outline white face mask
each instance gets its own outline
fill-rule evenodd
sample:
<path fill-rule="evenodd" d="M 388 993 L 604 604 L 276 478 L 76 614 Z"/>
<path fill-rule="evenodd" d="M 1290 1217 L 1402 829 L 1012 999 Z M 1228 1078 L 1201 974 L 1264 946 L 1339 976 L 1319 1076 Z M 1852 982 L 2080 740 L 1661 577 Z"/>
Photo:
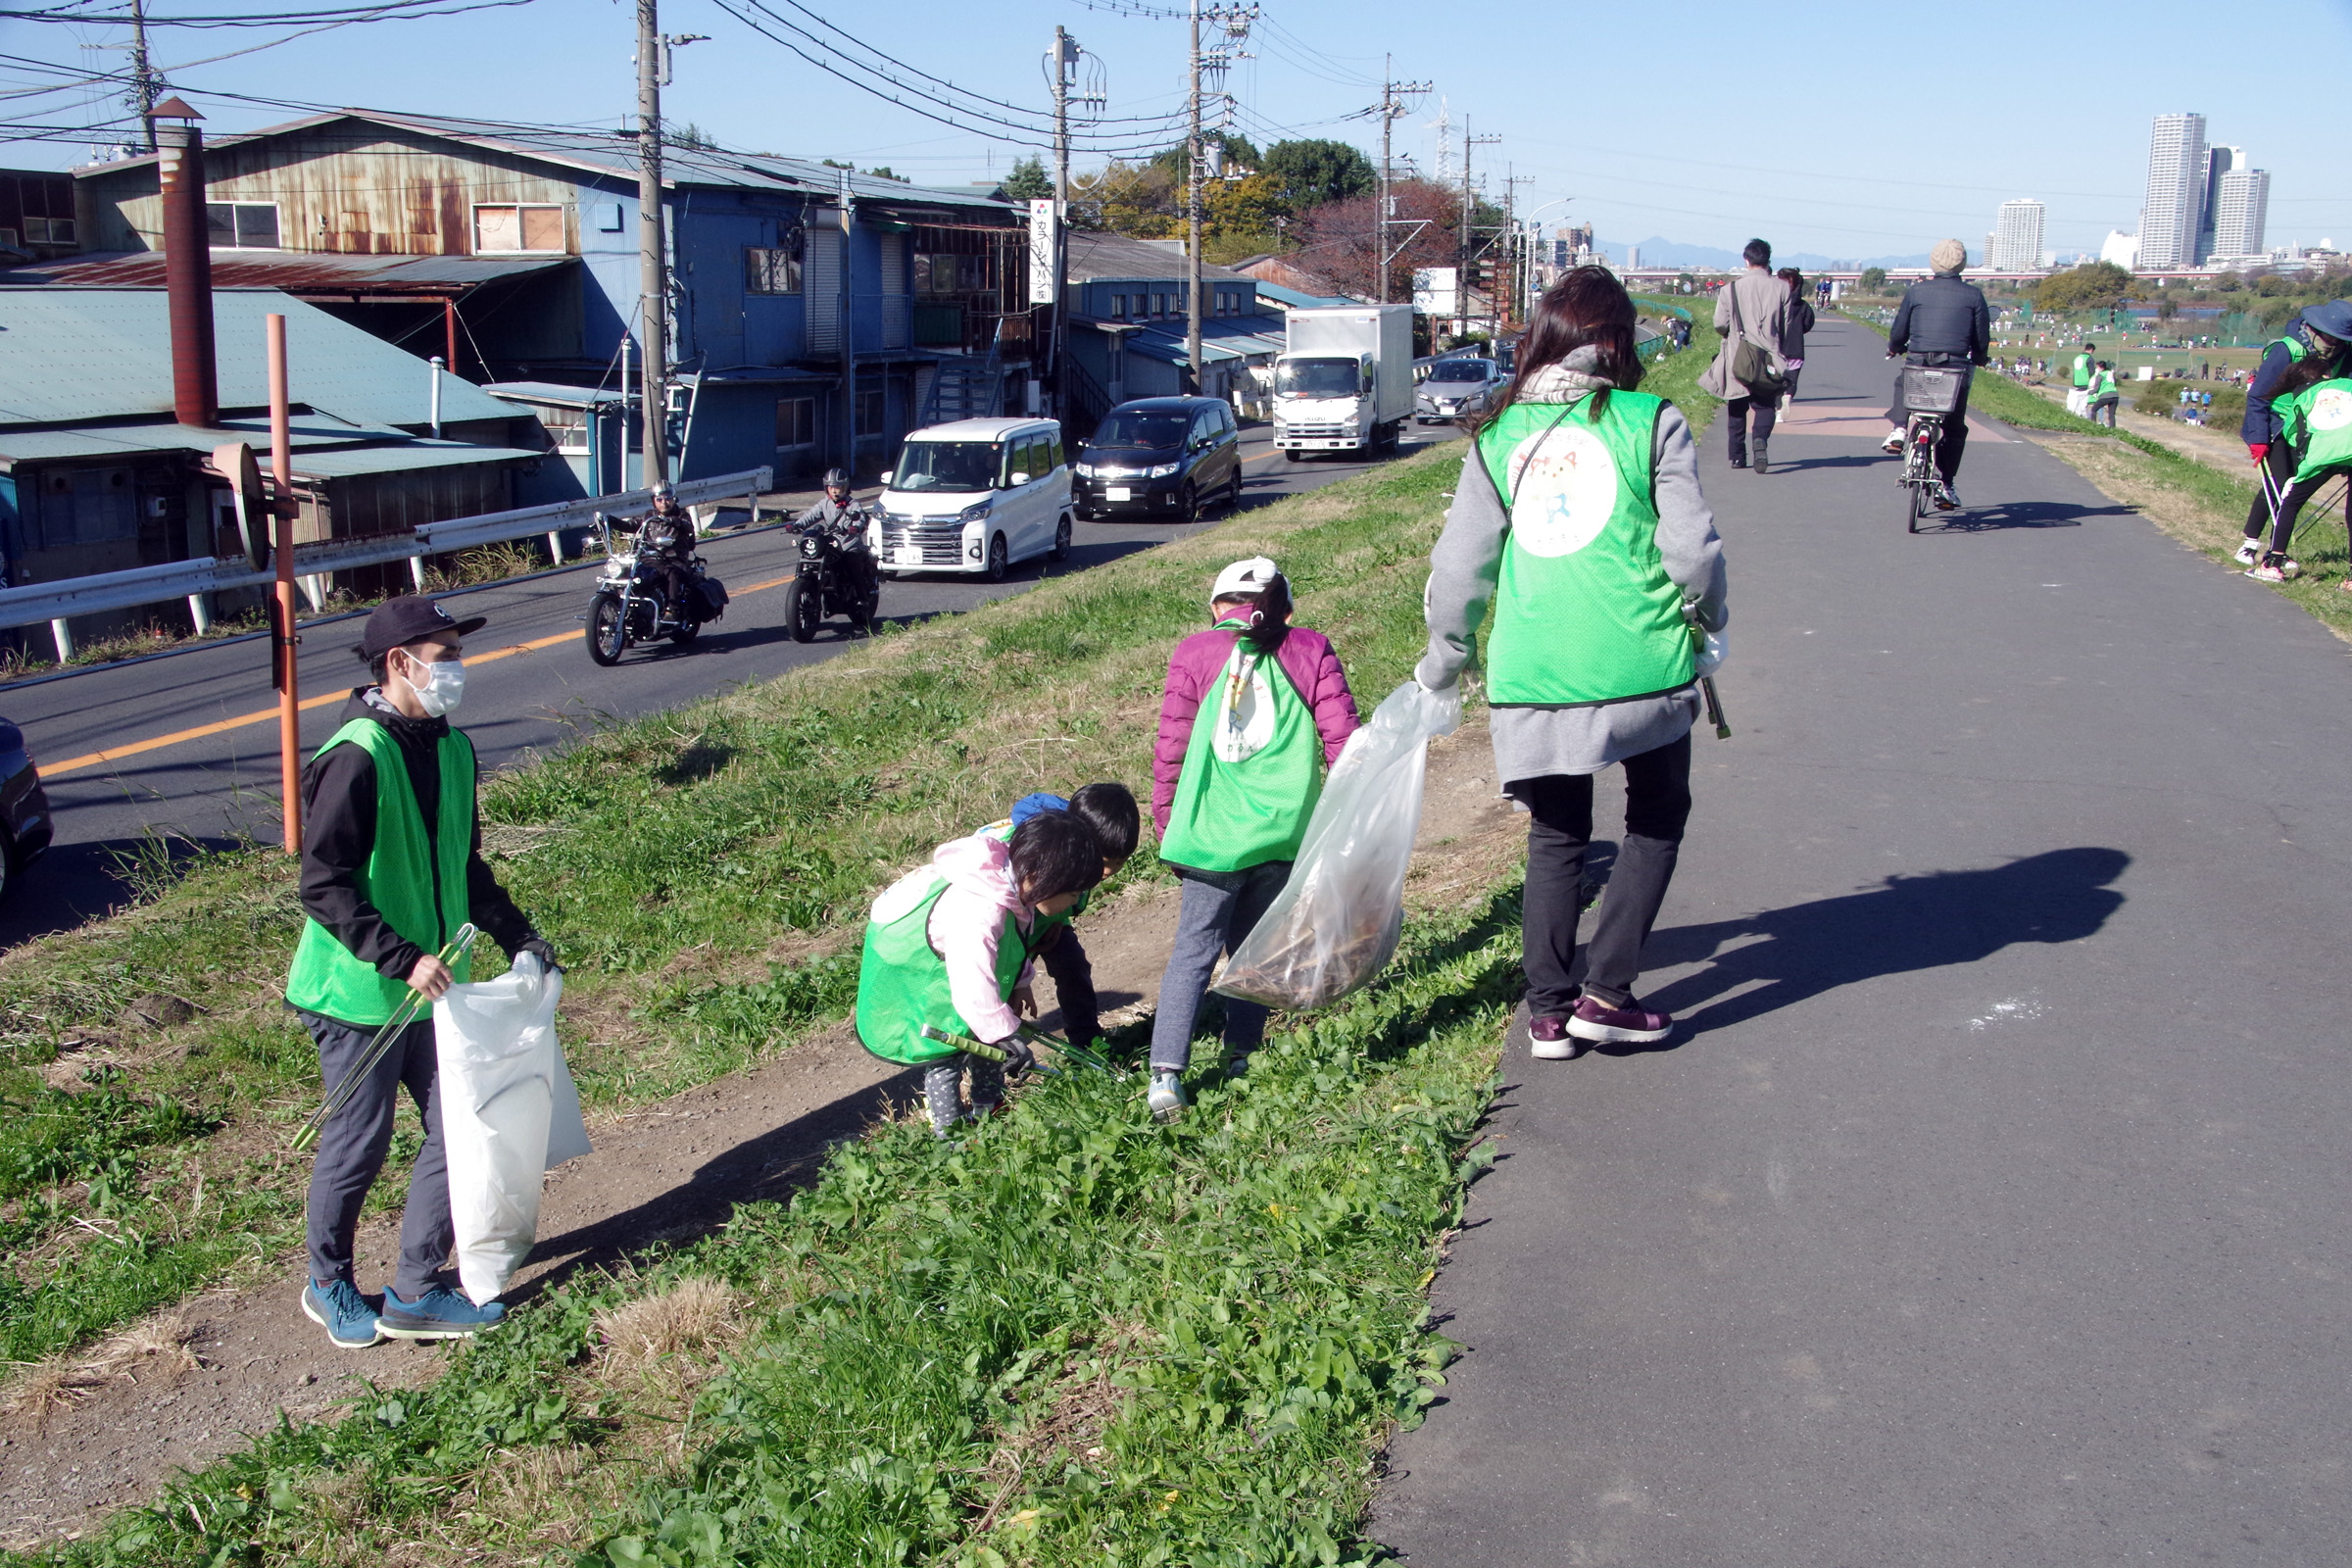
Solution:
<path fill-rule="evenodd" d="M 404 676 L 416 696 L 418 703 L 428 717 L 441 717 L 456 710 L 462 702 L 465 684 L 465 669 L 461 661 L 445 660 L 422 664 L 424 678 L 420 683 L 413 674 Z"/>

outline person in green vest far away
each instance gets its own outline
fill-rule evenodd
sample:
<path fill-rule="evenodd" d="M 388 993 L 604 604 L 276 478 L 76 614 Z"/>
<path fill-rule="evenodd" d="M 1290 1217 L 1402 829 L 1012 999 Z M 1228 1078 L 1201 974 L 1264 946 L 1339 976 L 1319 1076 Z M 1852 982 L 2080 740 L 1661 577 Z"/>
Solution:
<path fill-rule="evenodd" d="M 2302 461 L 2286 434 L 2286 416 L 2295 396 L 2323 381 L 2352 376 L 2352 301 L 2335 300 L 2304 310 L 2282 337 L 2268 345 L 2248 386 L 2241 435 L 2257 471 L 2258 491 L 2250 507 L 2236 560 L 2252 575 L 2264 578 L 2266 567 L 2278 573 L 2265 580 L 2286 580 L 2300 570 L 2286 553 L 2292 530 L 2278 536 L 2277 562 L 2265 560 L 2261 542 L 2266 531 L 2276 533 L 2281 510 Z"/>
<path fill-rule="evenodd" d="M 2098 361 L 2091 381 L 2086 391 L 2088 418 L 2095 424 L 2103 421 L 2111 429 L 2116 427 L 2120 401 L 2120 392 L 2112 362 Z"/>
<path fill-rule="evenodd" d="M 1023 1071 L 1033 1058 L 1018 1035 L 1022 1014 L 1037 1012 L 1029 988 L 1033 959 L 1046 933 L 1102 879 L 1104 856 L 1101 842 L 1088 823 L 1066 809 L 1033 813 L 1004 837 L 987 828 L 938 847 L 931 862 L 903 877 L 872 904 L 865 935 L 855 1015 L 857 1036 L 868 1052 L 888 1061 L 921 1066 L 927 1107 L 936 1136 L 946 1140 L 965 1114 L 961 1094 L 964 1068 L 970 1066 L 970 1117 L 982 1121 L 1003 1105 L 1006 1064 Z"/>
<path fill-rule="evenodd" d="M 476 760 L 472 744 L 448 722 L 464 692 L 463 639 L 485 624 L 480 617 L 460 621 L 428 598 L 408 596 L 387 601 L 369 615 L 357 650 L 373 681 L 351 692 L 337 729 L 304 769 L 300 897 L 306 917 L 284 996 L 316 1040 L 329 1094 L 345 1083 L 411 993 L 431 1001 L 470 975 L 466 958 L 448 965 L 437 956 L 469 921 L 511 955 L 529 951 L 554 969 L 555 956 L 480 857 Z M 307 1200 L 308 1277 L 301 1305 L 339 1348 L 362 1348 L 385 1337 L 423 1340 L 466 1338 L 502 1320 L 503 1305 L 468 1301 L 442 1273 L 455 1240 L 438 1095 L 435 1028 L 429 1012 L 405 1028 L 320 1131 Z M 404 1090 L 419 1111 L 425 1140 L 411 1174 L 397 1269 L 379 1309 L 368 1305 L 354 1278 L 354 1245 L 362 1207 L 385 1164 Z"/>
<path fill-rule="evenodd" d="M 1697 681 L 1723 662 L 1728 610 L 1722 546 L 1697 479 L 1695 448 L 1682 414 L 1664 399 L 1642 393 L 1633 303 L 1611 272 L 1592 266 L 1570 271 L 1540 298 L 1507 393 L 1474 435 L 1424 593 L 1430 643 L 1415 675 L 1433 693 L 1456 685 L 1492 608 L 1485 661 L 1491 734 L 1501 791 L 1530 813 L 1523 931 L 1527 1030 L 1534 1056 L 1568 1060 L 1587 1044 L 1653 1044 L 1667 1039 L 1674 1021 L 1635 1000 L 1643 947 L 1673 875 L 1690 808 L 1690 728 L 1702 706 Z M 1615 762 L 1625 767 L 1626 825 L 1580 986 L 1572 977 L 1592 823 L 1592 775 Z"/>
<path fill-rule="evenodd" d="M 2085 342 L 2071 364 L 2071 386 L 2074 392 L 2068 403 L 2069 411 L 2082 416 L 2088 416 L 2089 391 L 2097 369 L 2096 343 Z"/>
<path fill-rule="evenodd" d="M 1154 756 L 1153 816 L 1160 836 L 1160 858 L 1184 884 L 1177 930 L 1158 995 L 1151 1048 L 1150 1110 L 1162 1123 L 1178 1118 L 1188 1103 L 1182 1082 L 1200 1004 L 1218 959 L 1239 947 L 1284 886 L 1321 790 L 1324 773 L 1360 722 L 1338 654 L 1319 632 L 1291 624 L 1291 589 L 1273 562 L 1262 557 L 1230 564 L 1209 592 L 1212 627 L 1180 641 L 1169 662 Z M 1265 1007 L 1226 997 L 1223 1035 L 1229 1075 L 1241 1073 L 1264 1034 Z"/>

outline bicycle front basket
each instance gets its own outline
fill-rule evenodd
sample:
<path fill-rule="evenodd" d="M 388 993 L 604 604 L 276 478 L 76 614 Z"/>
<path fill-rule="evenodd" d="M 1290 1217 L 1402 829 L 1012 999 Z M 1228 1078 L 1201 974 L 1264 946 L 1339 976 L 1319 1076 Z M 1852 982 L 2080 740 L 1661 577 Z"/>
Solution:
<path fill-rule="evenodd" d="M 1951 413 L 1958 403 L 1967 385 L 1967 373 L 1960 369 L 1907 365 L 1902 371 L 1902 395 L 1906 413 L 1942 415 Z"/>

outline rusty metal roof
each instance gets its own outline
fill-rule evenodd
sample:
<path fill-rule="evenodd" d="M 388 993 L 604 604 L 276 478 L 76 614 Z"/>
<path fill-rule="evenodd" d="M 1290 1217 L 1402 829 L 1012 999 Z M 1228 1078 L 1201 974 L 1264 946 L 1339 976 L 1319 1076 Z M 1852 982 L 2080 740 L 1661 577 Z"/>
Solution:
<path fill-rule="evenodd" d="M 0 286 L 0 425 L 76 424 L 145 416 L 170 417 L 173 408 L 168 303 L 164 289 Z M 420 427 L 429 421 L 432 371 L 426 362 L 276 289 L 217 289 L 214 298 L 220 405 L 228 412 L 265 410 L 269 400 L 263 318 L 270 313 L 286 316 L 292 399 L 296 403 L 357 425 Z M 442 370 L 442 418 L 446 422 L 515 418 L 519 410 Z"/>
<path fill-rule="evenodd" d="M 416 297 L 421 302 L 463 295 L 489 282 L 578 264 L 572 256 L 494 257 L 213 251 L 212 271 L 215 288 L 275 288 L 302 298 L 323 298 L 331 302 L 357 295 Z M 165 282 L 165 258 L 161 251 L 87 254 L 15 267 L 0 272 L 0 283 L 88 287 L 162 287 Z"/>

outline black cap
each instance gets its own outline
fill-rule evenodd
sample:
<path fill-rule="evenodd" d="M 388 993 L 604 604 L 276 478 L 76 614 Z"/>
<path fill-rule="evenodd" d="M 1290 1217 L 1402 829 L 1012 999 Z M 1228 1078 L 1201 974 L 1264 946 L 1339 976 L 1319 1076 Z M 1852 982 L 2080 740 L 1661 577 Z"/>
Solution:
<path fill-rule="evenodd" d="M 363 654 L 370 661 L 382 658 L 395 648 L 446 631 L 467 636 L 486 624 L 486 616 L 457 620 L 438 603 L 419 595 L 406 595 L 386 601 L 371 612 L 365 625 L 361 646 Z"/>

